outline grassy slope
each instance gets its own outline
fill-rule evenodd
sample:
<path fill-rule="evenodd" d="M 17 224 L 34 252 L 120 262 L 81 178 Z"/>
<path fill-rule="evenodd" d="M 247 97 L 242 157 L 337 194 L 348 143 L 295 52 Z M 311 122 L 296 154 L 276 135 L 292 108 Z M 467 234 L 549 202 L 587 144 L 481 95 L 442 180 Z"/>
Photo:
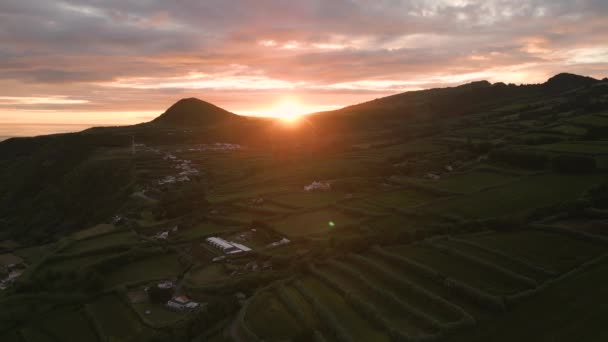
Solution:
<path fill-rule="evenodd" d="M 518 341 L 558 342 L 575 341 L 608 341 L 608 330 L 605 329 L 608 307 L 599 302 L 602 298 L 608 298 L 608 287 L 602 285 L 608 281 L 608 263 L 604 263 L 588 271 L 566 279 L 520 305 L 497 319 L 482 325 L 477 329 L 464 332 L 446 340 L 456 342 L 493 341 L 497 342 Z"/>

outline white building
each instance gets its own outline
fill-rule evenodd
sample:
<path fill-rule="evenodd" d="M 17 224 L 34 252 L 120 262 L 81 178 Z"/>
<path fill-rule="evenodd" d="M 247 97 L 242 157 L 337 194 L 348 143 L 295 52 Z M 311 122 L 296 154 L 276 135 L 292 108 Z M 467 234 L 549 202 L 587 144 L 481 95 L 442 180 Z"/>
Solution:
<path fill-rule="evenodd" d="M 228 241 L 221 238 L 215 237 L 210 237 L 205 240 L 212 246 L 220 250 L 226 254 L 235 254 L 240 253 L 247 252 L 251 251 L 251 248 L 239 243 Z"/>
<path fill-rule="evenodd" d="M 167 307 L 178 311 L 193 311 L 199 308 L 200 304 L 189 299 L 188 297 L 184 296 L 176 296 L 167 302 Z"/>

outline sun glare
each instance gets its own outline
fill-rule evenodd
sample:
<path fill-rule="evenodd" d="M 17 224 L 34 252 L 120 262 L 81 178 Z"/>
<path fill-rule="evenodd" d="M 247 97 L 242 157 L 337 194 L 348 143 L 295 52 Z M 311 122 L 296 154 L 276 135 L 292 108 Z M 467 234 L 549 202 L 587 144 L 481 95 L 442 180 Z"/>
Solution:
<path fill-rule="evenodd" d="M 306 106 L 301 104 L 297 99 L 291 98 L 285 98 L 279 102 L 271 109 L 269 114 L 274 117 L 281 119 L 283 122 L 291 124 L 298 122 L 302 115 L 309 113 L 311 111 Z"/>

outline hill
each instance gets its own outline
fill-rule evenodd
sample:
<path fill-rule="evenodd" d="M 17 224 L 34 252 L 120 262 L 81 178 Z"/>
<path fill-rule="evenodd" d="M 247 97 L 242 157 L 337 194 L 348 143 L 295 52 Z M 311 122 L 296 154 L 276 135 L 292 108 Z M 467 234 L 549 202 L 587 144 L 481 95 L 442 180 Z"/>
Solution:
<path fill-rule="evenodd" d="M 216 124 L 227 121 L 233 121 L 241 119 L 242 117 L 209 103 L 196 98 L 186 98 L 178 101 L 170 107 L 161 115 L 151 122 L 157 124 L 180 126 L 195 126 Z"/>

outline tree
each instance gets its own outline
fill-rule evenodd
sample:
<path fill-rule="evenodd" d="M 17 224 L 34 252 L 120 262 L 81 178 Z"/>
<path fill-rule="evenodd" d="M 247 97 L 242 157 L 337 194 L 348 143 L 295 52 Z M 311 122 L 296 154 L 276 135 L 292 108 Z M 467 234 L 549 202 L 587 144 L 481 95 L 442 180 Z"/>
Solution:
<path fill-rule="evenodd" d="M 161 288 L 157 286 L 151 286 L 148 290 L 148 294 L 150 301 L 151 302 L 157 304 L 163 304 L 165 303 L 171 299 L 173 294 L 173 289 L 171 288 Z"/>

